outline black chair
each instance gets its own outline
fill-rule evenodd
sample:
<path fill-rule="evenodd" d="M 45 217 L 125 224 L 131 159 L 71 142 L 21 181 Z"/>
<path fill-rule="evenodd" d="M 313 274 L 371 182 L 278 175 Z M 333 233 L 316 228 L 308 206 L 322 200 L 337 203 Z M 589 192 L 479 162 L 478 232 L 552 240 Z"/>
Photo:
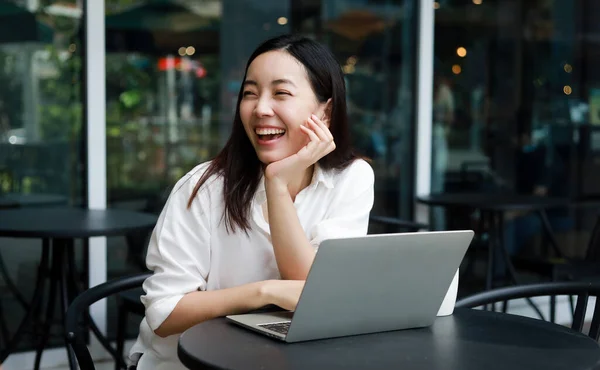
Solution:
<path fill-rule="evenodd" d="M 124 345 L 126 337 L 126 332 L 129 313 L 141 316 L 145 316 L 145 307 L 141 302 L 140 297 L 145 293 L 139 285 L 138 287 L 118 293 L 117 298 L 118 315 L 117 318 L 118 324 L 116 336 L 116 352 L 122 359 L 124 356 Z M 115 370 L 123 369 L 122 364 L 115 362 Z M 152 275 L 149 272 L 147 276 Z"/>
<path fill-rule="evenodd" d="M 89 306 L 98 301 L 114 294 L 141 286 L 146 278 L 152 274 L 144 273 L 112 280 L 89 289 L 77 296 L 70 305 L 66 313 L 65 324 L 65 330 L 66 338 L 70 348 L 75 354 L 78 363 L 81 370 L 95 370 L 94 364 L 84 339 L 86 337 L 83 331 L 79 327 L 80 319 Z M 124 367 L 126 366 L 122 357 L 120 359 L 121 365 L 117 359 L 117 366 Z"/>
<path fill-rule="evenodd" d="M 9 344 L 10 338 L 8 327 L 5 320 L 4 311 L 1 300 L 0 301 L 0 345 L 4 348 Z"/>
<path fill-rule="evenodd" d="M 547 282 L 549 283 L 533 284 L 507 287 L 499 288 L 479 293 L 462 299 L 457 302 L 455 308 L 472 308 L 499 302 L 515 299 L 562 295 L 577 296 L 577 302 L 571 328 L 582 333 L 583 330 L 586 310 L 589 297 L 592 296 L 597 298 L 593 313 L 593 317 L 588 335 L 597 342 L 600 334 L 600 298 L 600 283 L 592 282 Z"/>
<path fill-rule="evenodd" d="M 584 258 L 568 258 L 557 248 L 555 248 L 556 257 L 539 257 L 517 256 L 511 258 L 515 268 L 521 271 L 527 271 L 545 277 L 551 281 L 600 281 L 600 216 L 598 216 L 590 236 Z M 554 322 L 555 310 L 555 298 L 551 295 L 550 300 L 551 317 L 550 320 Z"/>
<path fill-rule="evenodd" d="M 557 256 L 545 259 L 520 257 L 515 258 L 514 264 L 516 268 L 524 269 L 544 275 L 548 276 L 553 280 L 576 280 L 584 278 L 600 276 L 600 216 L 598 216 L 590 236 L 584 258 L 580 259 L 567 257 L 558 249 L 554 249 Z"/>

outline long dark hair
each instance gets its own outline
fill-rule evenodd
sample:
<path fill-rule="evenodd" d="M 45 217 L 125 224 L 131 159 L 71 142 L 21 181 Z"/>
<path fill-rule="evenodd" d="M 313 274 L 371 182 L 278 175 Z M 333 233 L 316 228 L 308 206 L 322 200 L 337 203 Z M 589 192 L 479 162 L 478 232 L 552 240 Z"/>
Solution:
<path fill-rule="evenodd" d="M 336 146 L 335 150 L 319 160 L 319 164 L 324 170 L 342 169 L 349 165 L 356 157 L 352 150 L 346 108 L 346 95 L 344 78 L 340 66 L 328 48 L 310 39 L 294 35 L 284 35 L 265 41 L 255 50 L 247 62 L 244 80 L 249 66 L 256 57 L 270 51 L 280 50 L 285 51 L 302 63 L 306 70 L 312 89 L 320 103 L 324 103 L 331 98 L 329 109 L 330 130 L 334 138 Z M 227 231 L 235 231 L 237 226 L 246 232 L 250 229 L 249 212 L 252 200 L 261 178 L 262 165 L 243 127 L 239 109 L 243 91 L 243 85 L 239 92 L 231 135 L 221 152 L 213 159 L 197 183 L 188 201 L 189 209 L 200 188 L 212 175 L 223 176 L 223 191 L 225 206 L 224 217 Z"/>

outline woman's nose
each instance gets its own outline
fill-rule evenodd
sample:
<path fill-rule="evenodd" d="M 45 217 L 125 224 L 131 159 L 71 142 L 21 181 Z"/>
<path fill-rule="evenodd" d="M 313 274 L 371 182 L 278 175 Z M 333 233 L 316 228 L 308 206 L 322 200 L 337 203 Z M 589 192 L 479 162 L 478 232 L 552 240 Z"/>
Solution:
<path fill-rule="evenodd" d="M 270 105 L 270 103 L 268 99 L 264 98 L 260 98 L 257 102 L 254 112 L 258 117 L 271 116 L 273 115 L 273 111 Z"/>

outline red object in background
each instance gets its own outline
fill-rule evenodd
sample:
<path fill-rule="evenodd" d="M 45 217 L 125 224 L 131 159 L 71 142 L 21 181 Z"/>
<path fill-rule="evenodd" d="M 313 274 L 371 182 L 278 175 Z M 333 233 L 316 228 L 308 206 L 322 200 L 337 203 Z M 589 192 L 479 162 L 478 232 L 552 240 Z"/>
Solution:
<path fill-rule="evenodd" d="M 176 69 L 182 71 L 194 71 L 197 78 L 203 78 L 207 76 L 207 71 L 200 62 L 193 60 L 177 57 L 163 57 L 158 60 L 158 67 L 159 71 L 166 71 L 172 69 Z"/>
<path fill-rule="evenodd" d="M 202 66 L 200 65 L 196 70 L 196 76 L 199 78 L 204 78 L 207 74 L 207 73 L 206 69 Z"/>
<path fill-rule="evenodd" d="M 169 69 L 175 68 L 177 64 L 177 59 L 181 59 L 179 58 L 160 58 L 158 62 L 158 69 L 161 71 L 165 71 Z"/>

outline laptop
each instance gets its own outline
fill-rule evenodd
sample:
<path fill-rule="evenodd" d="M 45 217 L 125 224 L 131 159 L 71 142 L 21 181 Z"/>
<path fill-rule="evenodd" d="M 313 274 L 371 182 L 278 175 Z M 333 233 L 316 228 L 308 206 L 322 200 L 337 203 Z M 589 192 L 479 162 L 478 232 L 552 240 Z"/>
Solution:
<path fill-rule="evenodd" d="M 423 327 L 432 325 L 448 289 L 474 235 L 472 230 L 458 231 L 424 232 L 372 235 L 357 237 L 325 240 L 320 245 L 294 312 L 286 311 L 251 313 L 225 316 L 229 321 L 260 333 L 289 343 L 320 339 Z"/>

